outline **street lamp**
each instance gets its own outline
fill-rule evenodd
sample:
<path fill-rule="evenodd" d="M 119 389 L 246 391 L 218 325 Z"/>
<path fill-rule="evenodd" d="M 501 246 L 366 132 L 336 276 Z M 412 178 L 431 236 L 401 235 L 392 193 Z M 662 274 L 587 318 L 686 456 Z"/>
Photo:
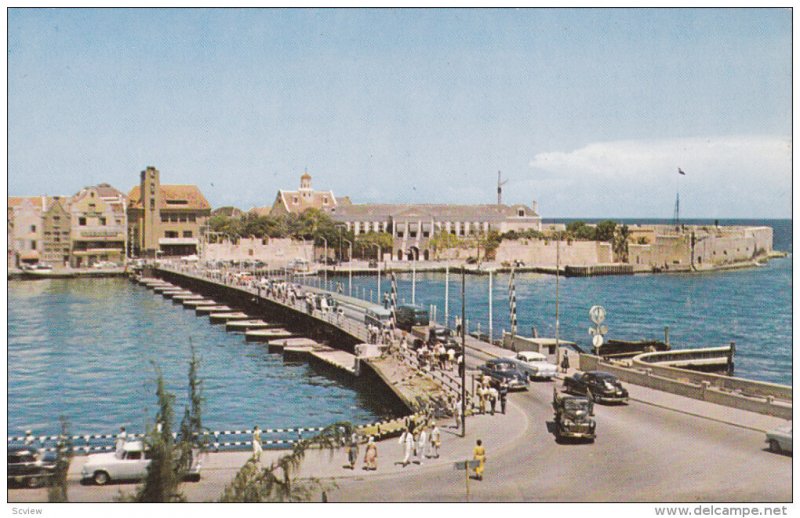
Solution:
<path fill-rule="evenodd" d="M 346 242 L 347 242 L 349 246 L 348 265 L 348 295 L 352 297 L 352 246 L 353 246 L 352 242 L 345 238 L 341 238 Z"/>
<path fill-rule="evenodd" d="M 327 281 L 327 269 L 328 263 L 327 265 L 328 257 L 328 244 L 327 239 L 321 236 L 318 237 L 324 241 L 324 263 L 325 267 L 324 272 L 324 286 L 327 291 L 328 286 Z"/>
<path fill-rule="evenodd" d="M 381 288 L 381 276 L 380 269 L 381 255 L 382 249 L 380 245 L 376 243 L 370 243 L 371 246 L 377 247 L 377 259 L 376 263 L 377 267 L 377 293 L 378 301 L 380 304 Z"/>

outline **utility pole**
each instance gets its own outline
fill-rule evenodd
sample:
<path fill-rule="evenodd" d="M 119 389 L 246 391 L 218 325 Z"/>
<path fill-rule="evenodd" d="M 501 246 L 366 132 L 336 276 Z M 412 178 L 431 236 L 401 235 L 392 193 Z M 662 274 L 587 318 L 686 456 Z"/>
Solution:
<path fill-rule="evenodd" d="M 461 399 L 462 407 L 461 411 L 462 427 L 462 438 L 466 436 L 466 420 L 465 416 L 466 408 L 466 393 L 465 389 L 466 383 L 466 356 L 465 333 L 465 266 L 462 264 L 461 271 L 462 282 L 461 285 L 461 300 L 462 304 L 461 313 L 461 323 L 462 361 L 463 363 L 461 381 Z"/>
<path fill-rule="evenodd" d="M 444 309 L 445 313 L 444 317 L 445 327 L 449 327 L 449 260 L 446 264 L 445 277 L 445 307 Z"/>
<path fill-rule="evenodd" d="M 488 325 L 489 343 L 492 344 L 493 342 L 493 300 L 492 302 L 493 295 L 492 270 L 489 270 L 489 293 L 488 297 L 489 313 L 488 318 L 489 316 Z"/>
<path fill-rule="evenodd" d="M 502 181 L 501 180 L 501 171 L 498 171 L 497 190 L 497 205 L 501 205 L 502 203 L 502 187 L 506 182 L 507 184 L 508 180 Z"/>
<path fill-rule="evenodd" d="M 557 252 L 556 275 L 556 304 L 555 308 L 556 312 L 555 333 L 555 344 L 557 356 L 557 361 L 559 354 L 559 284 L 560 256 L 560 247 L 561 233 L 559 233 L 557 243 Z"/>

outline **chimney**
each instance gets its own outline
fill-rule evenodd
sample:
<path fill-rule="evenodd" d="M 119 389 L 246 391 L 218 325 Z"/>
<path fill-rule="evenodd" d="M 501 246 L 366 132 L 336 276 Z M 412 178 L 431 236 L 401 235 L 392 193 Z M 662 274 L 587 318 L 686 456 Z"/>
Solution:
<path fill-rule="evenodd" d="M 531 206 L 531 207 L 533 211 L 536 215 L 539 215 L 538 206 L 538 202 L 535 200 L 533 200 Z"/>

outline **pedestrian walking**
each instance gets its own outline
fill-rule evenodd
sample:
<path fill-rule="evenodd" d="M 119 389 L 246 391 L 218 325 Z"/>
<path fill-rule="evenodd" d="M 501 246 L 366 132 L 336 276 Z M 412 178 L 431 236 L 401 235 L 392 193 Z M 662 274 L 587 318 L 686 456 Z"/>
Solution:
<path fill-rule="evenodd" d="M 355 464 L 356 464 L 359 451 L 358 440 L 358 436 L 355 431 L 351 434 L 348 446 L 348 460 L 350 469 L 354 471 Z"/>
<path fill-rule="evenodd" d="M 486 392 L 483 386 L 479 386 L 476 392 L 477 400 L 477 404 L 480 414 L 485 414 L 486 408 Z"/>
<path fill-rule="evenodd" d="M 35 438 L 32 433 L 32 430 L 26 430 L 24 439 L 23 444 L 26 446 L 31 447 L 33 446 L 35 442 Z"/>
<path fill-rule="evenodd" d="M 496 405 L 498 398 L 498 391 L 494 387 L 490 387 L 488 391 L 488 397 L 491 411 L 491 415 L 494 416 L 495 412 Z"/>
<path fill-rule="evenodd" d="M 477 480 L 482 480 L 485 466 L 486 454 L 485 449 L 482 445 L 482 442 L 479 438 L 473 451 L 473 460 L 479 461 L 479 465 L 474 469 Z"/>
<path fill-rule="evenodd" d="M 414 447 L 414 441 L 413 434 L 406 428 L 400 438 L 399 444 L 403 445 L 404 449 L 404 457 L 402 463 L 403 467 L 407 466 L 410 462 L 411 455 Z"/>
<path fill-rule="evenodd" d="M 115 442 L 115 451 L 118 452 L 122 451 L 127 441 L 127 435 L 125 427 L 121 426 Z"/>
<path fill-rule="evenodd" d="M 460 427 L 462 408 L 462 403 L 461 398 L 462 397 L 458 396 L 455 401 L 454 409 L 455 423 L 455 428 L 458 430 Z"/>
<path fill-rule="evenodd" d="M 256 425 L 253 430 L 252 443 L 253 454 L 253 458 L 258 462 L 260 461 L 260 456 L 262 452 L 261 437 L 261 432 L 258 426 Z"/>
<path fill-rule="evenodd" d="M 430 441 L 432 450 L 432 456 L 435 458 L 439 458 L 439 450 L 441 443 L 441 437 L 440 430 L 434 421 L 430 437 Z"/>
<path fill-rule="evenodd" d="M 423 458 L 426 458 L 428 453 L 428 439 L 427 430 L 425 426 L 423 426 L 418 436 L 417 449 L 418 464 L 423 465 Z"/>
<path fill-rule="evenodd" d="M 389 293 L 388 292 L 384 292 L 383 301 L 384 309 L 389 309 L 390 299 Z"/>
<path fill-rule="evenodd" d="M 364 470 L 377 470 L 377 458 L 378 456 L 377 447 L 374 441 L 374 437 L 371 436 L 369 439 L 365 449 L 364 466 Z"/>
<path fill-rule="evenodd" d="M 565 350 L 564 353 L 561 364 L 562 371 L 565 375 L 570 367 L 569 357 L 568 354 Z"/>
<path fill-rule="evenodd" d="M 506 409 L 508 389 L 508 385 L 506 381 L 503 381 L 500 386 L 499 393 L 501 409 L 502 414 L 506 414 Z"/>
<path fill-rule="evenodd" d="M 464 362 L 464 356 L 462 352 L 458 357 L 458 373 L 459 377 L 464 377 L 464 372 L 465 367 Z"/>

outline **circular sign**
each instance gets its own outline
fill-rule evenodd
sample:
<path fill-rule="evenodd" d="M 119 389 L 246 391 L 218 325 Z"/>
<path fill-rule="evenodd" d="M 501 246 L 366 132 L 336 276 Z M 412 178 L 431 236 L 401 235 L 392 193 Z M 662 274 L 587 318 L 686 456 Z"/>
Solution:
<path fill-rule="evenodd" d="M 591 319 L 594 323 L 599 325 L 604 321 L 606 314 L 605 310 L 602 306 L 596 305 L 590 308 L 589 313 Z"/>
<path fill-rule="evenodd" d="M 592 326 L 593 327 L 589 327 L 588 330 L 589 334 L 593 336 L 598 333 L 596 328 Z"/>
<path fill-rule="evenodd" d="M 603 343 L 604 341 L 602 335 L 597 334 L 599 335 L 595 335 L 592 339 L 592 343 L 595 348 L 599 348 Z"/>

